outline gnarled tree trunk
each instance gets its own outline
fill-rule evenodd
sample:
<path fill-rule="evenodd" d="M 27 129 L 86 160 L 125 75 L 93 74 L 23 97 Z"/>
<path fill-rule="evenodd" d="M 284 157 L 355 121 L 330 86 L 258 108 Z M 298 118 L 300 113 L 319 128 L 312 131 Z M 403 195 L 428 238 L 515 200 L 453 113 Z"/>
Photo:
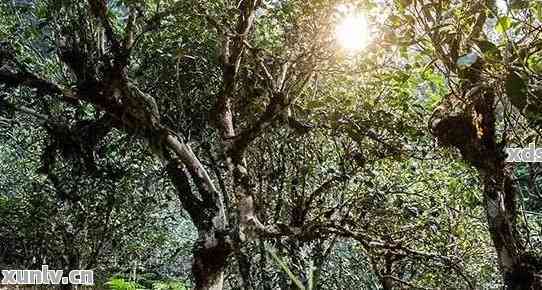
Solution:
<path fill-rule="evenodd" d="M 438 139 L 440 144 L 446 147 L 455 147 L 460 151 L 464 160 L 468 162 L 477 169 L 483 186 L 484 204 L 489 230 L 498 258 L 498 263 L 506 289 L 542 289 L 542 280 L 539 274 L 542 269 L 539 259 L 530 255 L 522 243 L 517 228 L 516 221 L 517 217 L 516 194 L 511 178 L 505 168 L 505 159 L 504 146 L 496 142 L 495 122 L 495 94 L 491 88 L 485 88 L 475 87 L 477 82 L 472 82 L 464 87 L 464 91 L 478 90 L 478 94 L 471 96 L 470 103 L 461 112 L 452 113 L 447 110 L 447 106 L 441 106 L 436 113 L 437 118 L 432 119 L 432 132 Z"/>
<path fill-rule="evenodd" d="M 179 142 L 174 136 L 168 135 L 165 139 L 171 150 L 177 153 L 177 158 L 172 158 L 168 165 L 168 174 L 176 189 L 179 198 L 198 230 L 198 240 L 194 243 L 193 254 L 193 263 L 192 270 L 196 284 L 194 289 L 209 290 L 223 289 L 223 278 L 227 260 L 232 251 L 232 243 L 228 236 L 226 219 L 224 207 L 221 197 L 203 167 L 188 146 Z M 197 188 L 200 197 L 193 195 L 189 175 Z"/>
<path fill-rule="evenodd" d="M 498 257 L 499 267 L 502 274 L 506 289 L 542 289 L 542 283 L 541 276 L 539 276 L 540 266 L 535 257 L 529 255 L 518 236 L 516 225 L 516 194 L 510 177 L 506 175 L 502 165 L 492 170 L 480 170 L 480 173 L 484 188 L 484 206 L 486 213 L 490 234 Z"/>

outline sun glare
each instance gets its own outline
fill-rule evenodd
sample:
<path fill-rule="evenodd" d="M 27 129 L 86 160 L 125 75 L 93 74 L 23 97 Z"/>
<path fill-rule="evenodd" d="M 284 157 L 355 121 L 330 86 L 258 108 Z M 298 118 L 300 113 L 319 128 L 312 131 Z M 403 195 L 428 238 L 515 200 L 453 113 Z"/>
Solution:
<path fill-rule="evenodd" d="M 335 31 L 337 40 L 339 45 L 346 50 L 350 52 L 355 52 L 361 50 L 367 46 L 369 42 L 370 38 L 369 28 L 368 23 L 366 17 L 360 14 L 351 14 L 343 18 L 338 24 Z"/>

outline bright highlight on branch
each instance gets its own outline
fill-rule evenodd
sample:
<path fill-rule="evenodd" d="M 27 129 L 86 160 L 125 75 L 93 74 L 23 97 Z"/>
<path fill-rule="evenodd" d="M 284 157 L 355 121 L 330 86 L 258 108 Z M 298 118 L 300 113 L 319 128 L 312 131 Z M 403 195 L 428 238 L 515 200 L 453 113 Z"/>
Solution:
<path fill-rule="evenodd" d="M 367 46 L 369 42 L 370 38 L 369 26 L 366 17 L 360 14 L 352 14 L 346 16 L 337 26 L 335 32 L 337 41 L 341 47 L 350 52 L 355 52 L 361 50 Z"/>

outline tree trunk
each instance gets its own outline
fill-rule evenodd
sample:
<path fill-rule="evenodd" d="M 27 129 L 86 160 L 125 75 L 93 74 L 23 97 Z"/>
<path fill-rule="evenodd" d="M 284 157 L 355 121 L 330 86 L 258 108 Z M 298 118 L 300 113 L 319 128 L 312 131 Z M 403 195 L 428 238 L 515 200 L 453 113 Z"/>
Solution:
<path fill-rule="evenodd" d="M 542 289 L 542 282 L 541 277 L 536 273 L 541 270 L 540 266 L 542 266 L 536 257 L 530 255 L 526 251 L 519 238 L 516 227 L 516 194 L 510 177 L 505 175 L 503 168 L 497 168 L 492 173 L 485 170 L 480 170 L 480 173 L 484 187 L 484 203 L 490 234 L 497 253 L 499 266 L 506 289 L 513 290 L 528 289 Z"/>
<path fill-rule="evenodd" d="M 230 252 L 230 248 L 227 239 L 216 231 L 209 231 L 205 233 L 200 233 L 200 239 L 195 243 L 193 251 L 194 258 L 192 270 L 195 281 L 195 289 L 202 290 L 219 290 L 223 289 L 224 272 L 226 267 L 226 262 Z"/>
<path fill-rule="evenodd" d="M 179 199 L 191 218 L 198 231 L 198 239 L 195 243 L 193 250 L 193 263 L 192 270 L 195 280 L 195 289 L 202 290 L 216 290 L 223 289 L 223 279 L 228 257 L 232 252 L 232 242 L 228 235 L 227 224 L 224 207 L 221 196 L 214 186 L 202 165 L 187 145 L 180 142 L 174 136 L 168 135 L 165 139 L 168 145 L 176 154 L 176 158 L 170 158 L 168 166 L 168 174 L 176 189 Z M 198 191 L 198 195 L 194 194 L 190 183 L 190 176 Z"/>
<path fill-rule="evenodd" d="M 516 199 L 516 193 L 511 178 L 505 169 L 505 156 L 502 144 L 497 144 L 496 129 L 495 94 L 492 88 L 485 88 L 471 98 L 471 104 L 465 107 L 463 113 L 458 115 L 450 112 L 447 105 L 436 111 L 437 118 L 433 118 L 432 127 L 433 134 L 437 137 L 441 145 L 458 148 L 464 159 L 477 169 L 483 186 L 484 202 L 489 231 L 498 257 L 498 265 L 501 272 L 506 289 L 513 290 L 526 289 L 542 289 L 542 282 L 539 274 L 542 269 L 542 260 L 527 251 L 520 238 L 516 223 L 517 214 Z M 463 91 L 468 92 L 473 90 L 472 86 L 476 83 L 476 77 L 465 84 Z M 449 96 L 449 103 L 454 104 L 453 96 Z M 481 70 L 479 63 L 477 69 Z"/>

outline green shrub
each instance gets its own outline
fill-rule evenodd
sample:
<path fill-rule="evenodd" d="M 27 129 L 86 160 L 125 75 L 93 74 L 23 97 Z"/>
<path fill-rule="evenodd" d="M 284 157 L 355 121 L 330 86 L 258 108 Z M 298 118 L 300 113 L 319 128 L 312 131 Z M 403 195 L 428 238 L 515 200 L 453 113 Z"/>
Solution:
<path fill-rule="evenodd" d="M 165 282 L 158 282 L 153 284 L 153 290 L 185 290 L 187 289 L 184 284 L 184 283 L 177 281 L 167 281 Z"/>
<path fill-rule="evenodd" d="M 144 288 L 140 285 L 136 283 L 131 281 L 127 281 L 122 278 L 112 278 L 104 285 L 106 285 L 112 290 L 135 290 L 142 289 Z"/>

